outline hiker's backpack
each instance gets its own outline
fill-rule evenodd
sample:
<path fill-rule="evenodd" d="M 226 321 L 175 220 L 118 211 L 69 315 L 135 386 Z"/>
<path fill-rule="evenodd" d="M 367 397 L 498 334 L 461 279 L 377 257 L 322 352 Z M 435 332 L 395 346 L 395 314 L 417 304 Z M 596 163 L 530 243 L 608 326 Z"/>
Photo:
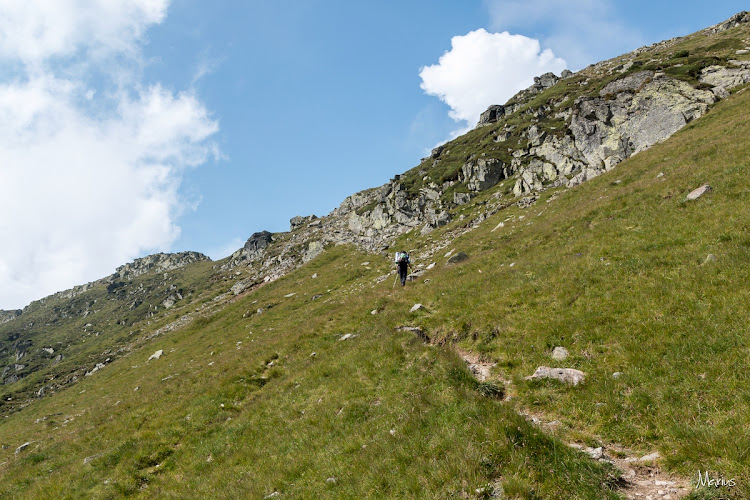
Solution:
<path fill-rule="evenodd" d="M 395 262 L 398 263 L 408 263 L 409 261 L 409 257 L 408 253 L 404 252 L 396 252 L 395 258 Z"/>

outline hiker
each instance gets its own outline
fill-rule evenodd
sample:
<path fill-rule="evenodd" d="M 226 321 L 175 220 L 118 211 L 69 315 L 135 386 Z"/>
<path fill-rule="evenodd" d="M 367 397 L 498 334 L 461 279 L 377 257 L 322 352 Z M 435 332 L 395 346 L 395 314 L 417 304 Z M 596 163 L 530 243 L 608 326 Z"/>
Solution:
<path fill-rule="evenodd" d="M 396 252 L 394 260 L 398 267 L 398 272 L 402 287 L 405 285 L 408 272 L 408 267 L 411 267 L 410 259 L 408 253 L 404 251 Z"/>

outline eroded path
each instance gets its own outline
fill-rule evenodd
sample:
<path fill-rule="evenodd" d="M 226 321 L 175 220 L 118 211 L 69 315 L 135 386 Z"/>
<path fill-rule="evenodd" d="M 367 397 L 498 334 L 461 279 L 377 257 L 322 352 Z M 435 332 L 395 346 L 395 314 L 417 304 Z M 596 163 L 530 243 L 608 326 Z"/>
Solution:
<path fill-rule="evenodd" d="M 591 448 L 575 442 L 566 442 L 566 444 L 585 453 L 593 460 L 609 462 L 617 467 L 622 473 L 621 491 L 628 499 L 651 500 L 664 500 L 684 498 L 692 491 L 690 481 L 662 470 L 658 464 L 660 457 L 658 451 L 642 456 L 616 443 L 609 443 L 597 448 Z M 506 391 L 505 400 L 511 400 L 514 396 L 514 388 L 511 382 L 492 375 L 492 370 L 496 364 L 483 358 L 479 355 L 459 348 L 454 349 L 466 363 L 470 371 L 479 382 L 492 380 L 504 384 Z M 559 423 L 551 420 L 540 414 L 521 409 L 517 412 L 532 423 L 548 432 L 553 431 Z"/>

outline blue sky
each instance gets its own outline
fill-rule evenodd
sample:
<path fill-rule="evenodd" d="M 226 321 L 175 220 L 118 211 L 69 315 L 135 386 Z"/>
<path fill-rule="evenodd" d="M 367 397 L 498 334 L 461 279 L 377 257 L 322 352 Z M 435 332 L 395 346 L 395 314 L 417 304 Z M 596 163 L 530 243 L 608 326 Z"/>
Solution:
<path fill-rule="evenodd" d="M 480 109 L 505 100 L 545 70 L 577 69 L 663 39 L 690 33 L 723 20 L 747 7 L 740 1 L 726 0 L 720 3 L 587 0 L 334 1 L 330 0 L 218 1 L 180 0 L 61 0 L 54 2 L 17 0 L 0 4 L 0 165 L 0 232 L 6 236 L 0 248 L 0 308 L 17 308 L 53 292 L 105 276 L 130 259 L 160 251 L 197 250 L 219 259 L 236 250 L 255 230 L 285 231 L 293 215 L 325 215 L 351 193 L 385 183 L 392 175 L 414 167 L 433 146 L 474 125 Z"/>

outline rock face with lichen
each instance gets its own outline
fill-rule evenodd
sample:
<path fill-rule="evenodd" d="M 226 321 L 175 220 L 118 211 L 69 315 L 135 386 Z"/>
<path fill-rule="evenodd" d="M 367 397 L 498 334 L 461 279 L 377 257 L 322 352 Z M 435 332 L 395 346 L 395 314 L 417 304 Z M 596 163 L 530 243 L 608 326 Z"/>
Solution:
<path fill-rule="evenodd" d="M 398 235 L 416 228 L 423 234 L 451 221 L 454 207 L 467 205 L 478 194 L 507 179 L 512 180 L 510 194 L 526 199 L 547 188 L 562 186 L 572 187 L 610 170 L 628 158 L 668 138 L 689 123 L 707 113 L 718 100 L 727 96 L 730 90 L 750 81 L 750 62 L 731 59 L 702 67 L 691 80 L 677 75 L 684 63 L 674 63 L 671 70 L 641 69 L 643 57 L 657 51 L 666 52 L 684 39 L 678 38 L 636 50 L 630 54 L 592 66 L 576 74 L 566 71 L 559 78 L 551 72 L 536 78 L 533 85 L 517 94 L 504 105 L 494 104 L 481 114 L 476 131 L 483 131 L 499 145 L 468 156 L 452 177 L 446 176 L 438 183 L 430 171 L 441 166 L 455 146 L 451 143 L 435 148 L 420 166 L 380 187 L 352 195 L 329 215 L 330 225 L 335 228 L 333 240 L 354 242 L 371 249 L 384 245 Z M 742 13 L 721 25 L 704 30 L 703 35 L 715 29 L 725 30 L 748 23 L 748 14 Z M 676 51 L 660 56 L 675 59 Z M 596 89 L 576 92 L 576 87 Z M 606 81 L 598 88 L 591 82 Z M 545 92 L 553 96 L 545 101 Z"/>

